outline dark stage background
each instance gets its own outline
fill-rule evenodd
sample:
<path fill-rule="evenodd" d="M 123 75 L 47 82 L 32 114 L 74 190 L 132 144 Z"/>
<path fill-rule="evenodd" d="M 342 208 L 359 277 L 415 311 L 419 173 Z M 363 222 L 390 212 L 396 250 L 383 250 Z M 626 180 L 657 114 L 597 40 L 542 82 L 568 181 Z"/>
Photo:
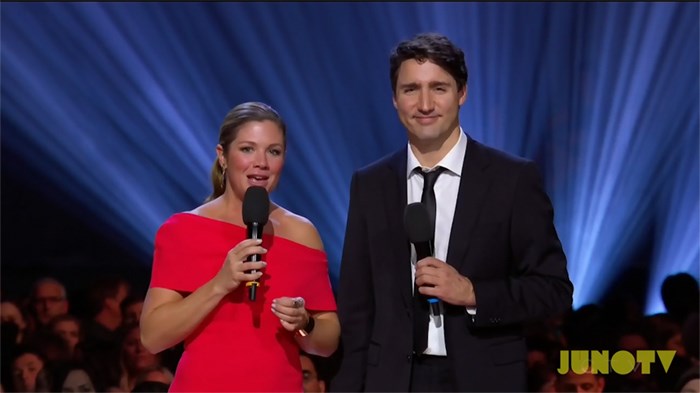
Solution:
<path fill-rule="evenodd" d="M 699 4 L 695 3 L 43 3 L 2 3 L 0 30 L 1 104 L 2 292 L 25 295 L 33 279 L 52 274 L 77 289 L 98 273 L 117 272 L 143 290 L 148 282 L 155 231 L 171 214 L 198 206 L 210 191 L 209 175 L 220 122 L 231 107 L 243 101 L 260 100 L 277 107 L 288 123 L 290 143 L 286 169 L 273 200 L 316 223 L 328 253 L 333 284 L 337 283 L 351 172 L 406 143 L 392 103 L 388 71 L 388 51 L 400 40 L 426 30 L 444 33 L 465 49 L 469 70 L 469 97 L 461 112 L 464 131 L 484 143 L 538 161 L 555 208 L 555 219 L 569 262 L 577 306 L 625 295 L 638 299 L 649 313 L 663 311 L 658 292 L 664 276 L 685 270 L 697 277 L 700 254 L 699 165 Z"/>

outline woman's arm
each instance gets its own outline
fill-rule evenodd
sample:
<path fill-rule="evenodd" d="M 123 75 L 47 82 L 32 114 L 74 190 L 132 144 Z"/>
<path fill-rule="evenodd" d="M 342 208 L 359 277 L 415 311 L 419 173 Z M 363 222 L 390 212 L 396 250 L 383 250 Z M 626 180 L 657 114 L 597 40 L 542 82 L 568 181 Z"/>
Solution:
<path fill-rule="evenodd" d="M 311 315 L 307 314 L 309 318 L 313 317 L 315 321 L 313 330 L 308 335 L 304 336 L 296 334 L 295 338 L 301 349 L 308 353 L 314 354 L 325 357 L 331 356 L 336 350 L 339 344 L 340 326 L 336 312 L 319 312 Z M 308 326 L 308 318 L 306 323 L 302 326 Z"/>
<path fill-rule="evenodd" d="M 177 344 L 190 334 L 216 306 L 226 293 L 214 288 L 213 281 L 210 281 L 185 298 L 176 291 L 163 288 L 150 288 L 146 295 L 140 323 L 141 329 L 141 340 L 145 348 L 152 353 L 158 353 Z"/>
<path fill-rule="evenodd" d="M 305 309 L 304 299 L 300 298 L 281 297 L 273 300 L 272 309 L 273 313 L 279 318 L 282 325 L 290 334 L 294 334 L 297 342 L 301 348 L 305 352 L 325 357 L 332 355 L 338 347 L 340 332 L 340 325 L 336 312 L 321 312 L 311 313 Z M 313 315 L 314 321 L 314 325 L 313 330 L 306 335 L 300 334 L 300 330 L 305 329 Z"/>
<path fill-rule="evenodd" d="M 332 355 L 339 346 L 340 326 L 336 311 L 307 311 L 304 299 L 299 297 L 281 297 L 273 300 L 272 310 L 279 319 L 284 329 L 294 334 L 298 344 L 305 352 L 325 357 Z M 318 251 L 324 251 L 322 240 L 315 226 L 306 218 L 287 212 L 286 221 L 279 235 Z M 314 319 L 314 328 L 306 337 L 297 333 L 308 326 L 312 314 Z"/>
<path fill-rule="evenodd" d="M 215 277 L 186 297 L 174 290 L 162 288 L 150 288 L 147 293 L 140 321 L 141 333 L 141 340 L 145 348 L 154 353 L 158 353 L 178 343 L 186 338 L 219 303 L 223 297 L 238 287 L 240 283 L 258 279 L 262 274 L 262 269 L 266 266 L 266 262 L 244 262 L 248 256 L 254 254 L 265 254 L 266 250 L 260 246 L 262 240 L 256 239 L 246 239 L 230 250 L 220 270 Z M 257 269 L 257 273 L 244 273 L 250 269 Z"/>

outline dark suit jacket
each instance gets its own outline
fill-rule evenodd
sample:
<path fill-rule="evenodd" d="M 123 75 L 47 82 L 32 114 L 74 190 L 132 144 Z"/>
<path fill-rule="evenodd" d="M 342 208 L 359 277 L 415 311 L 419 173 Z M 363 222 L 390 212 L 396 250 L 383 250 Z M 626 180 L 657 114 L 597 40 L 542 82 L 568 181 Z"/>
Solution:
<path fill-rule="evenodd" d="M 571 306 L 573 287 L 568 277 L 566 258 L 553 224 L 553 209 L 534 163 L 490 148 L 469 138 L 462 172 L 446 262 L 473 282 L 477 304 L 477 314 L 472 318 L 463 307 L 445 304 L 444 326 L 447 355 L 452 368 L 457 391 L 524 391 L 526 387 L 526 348 L 522 330 L 522 322 L 563 312 Z M 409 391 L 412 354 L 412 291 L 409 242 L 403 227 L 403 212 L 406 205 L 406 147 L 397 152 L 356 172 L 352 177 L 350 201 L 338 291 L 338 305 L 343 353 L 339 370 L 330 387 L 335 391 Z"/>

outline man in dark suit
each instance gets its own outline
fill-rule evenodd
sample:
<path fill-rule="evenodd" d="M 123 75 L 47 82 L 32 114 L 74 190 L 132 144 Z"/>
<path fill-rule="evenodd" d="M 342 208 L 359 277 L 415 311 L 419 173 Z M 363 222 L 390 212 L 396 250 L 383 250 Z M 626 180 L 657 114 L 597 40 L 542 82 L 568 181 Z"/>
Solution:
<path fill-rule="evenodd" d="M 408 146 L 356 172 L 352 177 L 350 202 L 340 274 L 338 304 L 343 352 L 339 370 L 330 387 L 335 391 L 524 391 L 526 387 L 526 349 L 522 328 L 524 321 L 560 313 L 571 307 L 573 287 L 568 277 L 566 258 L 553 223 L 553 209 L 534 163 L 484 146 L 463 132 L 459 122 L 459 108 L 467 98 L 467 71 L 463 52 L 441 34 L 422 34 L 399 44 L 389 60 L 394 104 L 408 135 Z M 434 256 L 417 259 L 416 250 L 403 228 L 405 206 L 422 201 L 432 222 Z M 425 296 L 440 299 L 439 309 L 429 315 Z"/>

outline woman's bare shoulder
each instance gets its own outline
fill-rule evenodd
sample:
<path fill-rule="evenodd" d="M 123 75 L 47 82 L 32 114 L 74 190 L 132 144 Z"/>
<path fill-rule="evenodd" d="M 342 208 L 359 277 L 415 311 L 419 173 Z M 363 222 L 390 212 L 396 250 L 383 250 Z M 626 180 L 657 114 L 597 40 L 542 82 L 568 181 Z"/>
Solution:
<path fill-rule="evenodd" d="M 323 250 L 323 245 L 322 240 L 314 224 L 308 219 L 281 207 L 276 210 L 276 219 L 279 223 L 276 231 L 276 235 L 317 250 Z"/>

